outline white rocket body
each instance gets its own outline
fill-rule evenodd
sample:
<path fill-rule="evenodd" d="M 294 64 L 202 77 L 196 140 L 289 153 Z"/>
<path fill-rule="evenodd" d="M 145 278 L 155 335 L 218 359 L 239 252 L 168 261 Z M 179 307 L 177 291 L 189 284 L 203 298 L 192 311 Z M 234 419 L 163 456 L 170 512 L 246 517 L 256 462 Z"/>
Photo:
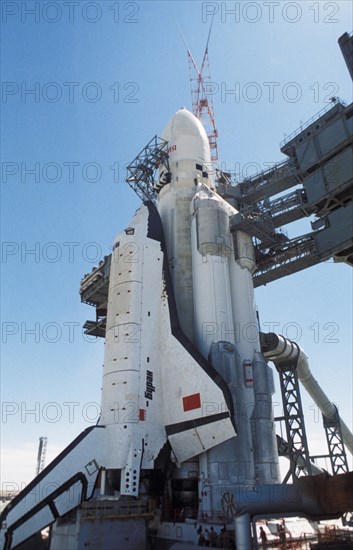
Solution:
<path fill-rule="evenodd" d="M 190 112 L 183 108 L 174 115 L 167 125 L 162 136 L 168 142 L 169 164 L 171 175 L 171 182 L 161 188 L 158 198 L 158 210 L 161 217 L 174 290 L 181 327 L 190 340 L 194 342 L 194 319 L 193 296 L 194 292 L 192 274 L 191 237 L 191 226 L 190 207 L 191 201 L 201 183 L 205 183 L 211 187 L 211 179 L 209 173 L 211 169 L 210 149 L 205 131 L 200 121 Z M 161 167 L 160 173 L 163 174 L 165 168 Z"/>
<path fill-rule="evenodd" d="M 212 497 L 201 504 L 204 509 L 204 517 L 221 511 L 220 494 L 216 489 L 220 482 L 224 486 L 279 482 L 280 478 L 271 397 L 274 390 L 271 370 L 260 353 L 259 333 L 252 280 L 252 273 L 255 267 L 253 245 L 250 237 L 239 231 L 232 235 L 228 218 L 238 212 L 215 192 L 211 174 L 210 150 L 206 132 L 198 119 L 185 109 L 180 109 L 168 124 L 162 136 L 168 141 L 171 180 L 159 193 L 158 208 L 163 225 L 180 323 L 189 338 L 193 340 L 197 348 L 224 379 L 232 395 L 237 436 L 211 449 L 200 457 L 200 477 L 204 482 L 202 490 Z M 205 410 L 214 413 L 222 411 L 222 403 L 206 403 Z"/>

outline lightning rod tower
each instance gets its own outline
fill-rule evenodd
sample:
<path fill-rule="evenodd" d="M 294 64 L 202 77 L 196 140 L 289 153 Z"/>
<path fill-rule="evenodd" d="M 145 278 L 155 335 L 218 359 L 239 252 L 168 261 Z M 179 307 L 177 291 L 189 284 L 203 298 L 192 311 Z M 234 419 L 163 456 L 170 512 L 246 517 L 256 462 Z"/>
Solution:
<path fill-rule="evenodd" d="M 212 27 L 213 21 L 212 21 L 209 32 L 205 50 L 200 70 L 197 65 L 182 33 L 180 33 L 187 49 L 191 89 L 192 107 L 193 114 L 203 123 L 210 144 L 211 160 L 218 161 L 218 147 L 217 142 L 218 132 L 216 128 L 212 96 L 214 92 L 214 86 L 211 80 L 209 58 L 208 48 Z"/>
<path fill-rule="evenodd" d="M 41 437 L 40 436 L 39 441 L 36 470 L 36 476 L 43 470 L 45 466 L 45 462 L 48 438 L 46 437 Z"/>

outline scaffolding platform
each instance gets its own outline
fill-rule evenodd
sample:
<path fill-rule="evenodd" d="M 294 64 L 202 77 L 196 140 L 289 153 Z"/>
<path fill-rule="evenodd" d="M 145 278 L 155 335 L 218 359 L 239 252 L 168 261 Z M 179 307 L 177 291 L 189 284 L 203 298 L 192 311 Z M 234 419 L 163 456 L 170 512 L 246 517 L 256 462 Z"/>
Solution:
<path fill-rule="evenodd" d="M 127 167 L 127 174 L 126 181 L 132 189 L 139 197 L 143 202 L 150 201 L 155 204 L 158 196 L 158 187 L 155 182 L 155 173 L 161 164 L 165 165 L 168 173 L 169 172 L 168 149 L 168 142 L 165 140 L 155 135 Z"/>
<path fill-rule="evenodd" d="M 259 286 L 307 268 L 330 258 L 353 266 L 353 104 L 348 106 L 338 98 L 332 98 L 331 103 L 291 134 L 281 145 L 281 150 L 288 158 L 262 172 L 235 185 L 232 184 L 230 178 L 219 178 L 219 193 L 235 206 L 240 213 L 232 218 L 232 231 L 241 230 L 253 237 L 258 268 L 254 275 L 254 285 Z M 314 231 L 289 240 L 279 229 L 295 221 L 315 215 L 316 220 L 311 224 Z"/>

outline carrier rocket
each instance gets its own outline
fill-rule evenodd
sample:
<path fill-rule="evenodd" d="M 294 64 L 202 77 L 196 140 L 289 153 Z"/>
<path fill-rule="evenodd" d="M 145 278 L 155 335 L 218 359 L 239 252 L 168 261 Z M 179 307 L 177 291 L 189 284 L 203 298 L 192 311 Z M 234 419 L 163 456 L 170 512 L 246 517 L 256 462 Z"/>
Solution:
<path fill-rule="evenodd" d="M 169 145 L 170 183 L 161 187 L 158 199 L 158 211 L 162 222 L 178 316 L 182 330 L 208 363 L 217 373 L 216 378 L 224 383 L 224 404 L 229 404 L 236 436 L 206 451 L 200 458 L 200 473 L 207 486 L 207 494 L 211 495 L 204 512 L 220 510 L 220 501 L 211 489 L 220 483 L 231 484 L 271 483 L 279 481 L 278 458 L 272 414 L 271 397 L 273 390 L 272 372 L 260 353 L 259 332 L 251 273 L 255 270 L 254 253 L 251 237 L 241 231 L 230 233 L 230 218 L 238 212 L 215 192 L 208 139 L 202 123 L 185 109 L 180 109 L 165 128 L 163 136 Z M 204 401 L 204 413 L 221 412 L 223 405 Z"/>
<path fill-rule="evenodd" d="M 145 501 L 158 495 L 161 503 L 175 481 L 173 498 L 184 508 L 197 506 L 196 521 L 215 521 L 224 515 L 224 507 L 230 504 L 224 496 L 234 494 L 235 488 L 280 483 L 278 456 L 271 401 L 274 389 L 271 370 L 260 352 L 259 331 L 252 280 L 255 263 L 251 237 L 241 231 L 230 232 L 230 218 L 238 212 L 217 194 L 214 186 L 208 139 L 202 123 L 183 107 L 171 118 L 162 137 L 168 142 L 169 164 L 159 166 L 159 178 L 155 185 L 158 195 L 157 206 L 147 202 L 136 212 L 129 225 L 114 241 L 110 271 L 101 410 L 101 416 L 97 425 L 85 431 L 27 486 L 6 508 L 2 517 L 2 548 L 13 548 L 33 534 L 89 500 L 110 499 L 121 501 L 132 498 Z M 183 488 L 183 481 L 192 479 L 192 491 Z"/>

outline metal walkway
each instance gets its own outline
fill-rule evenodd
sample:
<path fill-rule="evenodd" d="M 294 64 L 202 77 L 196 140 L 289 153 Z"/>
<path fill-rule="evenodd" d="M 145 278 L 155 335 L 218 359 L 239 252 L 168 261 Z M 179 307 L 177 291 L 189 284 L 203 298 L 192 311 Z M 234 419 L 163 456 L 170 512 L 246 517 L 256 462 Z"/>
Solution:
<path fill-rule="evenodd" d="M 258 268 L 254 275 L 254 285 L 259 286 L 296 272 L 333 257 L 335 261 L 343 261 L 353 266 L 353 104 L 348 106 L 337 98 L 332 98 L 332 102 L 288 137 L 281 145 L 281 151 L 289 157 L 285 160 L 262 172 L 237 184 L 231 184 L 228 174 L 218 174 L 218 193 L 237 207 L 239 214 L 233 217 L 231 224 L 232 231 L 242 230 L 253 237 Z M 281 229 L 291 223 L 311 216 L 317 218 L 310 224 L 313 231 L 292 239 L 288 238 Z"/>

